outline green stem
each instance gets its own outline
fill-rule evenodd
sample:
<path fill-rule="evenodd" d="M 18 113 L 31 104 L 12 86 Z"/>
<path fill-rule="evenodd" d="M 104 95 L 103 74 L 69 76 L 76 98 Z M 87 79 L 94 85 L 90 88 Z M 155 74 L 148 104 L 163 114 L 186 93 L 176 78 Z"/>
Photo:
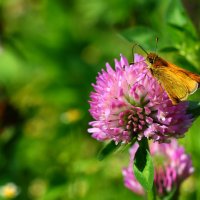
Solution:
<path fill-rule="evenodd" d="M 153 182 L 153 186 L 151 190 L 152 191 L 148 191 L 147 190 L 145 199 L 150 200 L 156 200 L 157 199 L 156 196 L 156 190 L 155 185 Z M 140 141 L 138 141 L 139 145 L 144 148 L 150 152 L 150 150 L 148 140 L 147 138 L 144 138 Z"/>
<path fill-rule="evenodd" d="M 178 200 L 179 198 L 180 191 L 179 187 L 178 187 L 175 192 L 171 199 L 172 200 Z"/>
<path fill-rule="evenodd" d="M 154 183 L 152 189 L 152 190 L 147 192 L 146 199 L 149 200 L 156 200 L 157 199 L 156 194 L 156 189 Z"/>

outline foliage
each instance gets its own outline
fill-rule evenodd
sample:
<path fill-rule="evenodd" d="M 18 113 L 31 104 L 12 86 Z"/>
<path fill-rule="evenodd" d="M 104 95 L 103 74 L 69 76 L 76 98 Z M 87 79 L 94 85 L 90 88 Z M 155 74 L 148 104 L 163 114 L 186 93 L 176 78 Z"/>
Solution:
<path fill-rule="evenodd" d="M 154 174 L 154 168 L 152 159 L 149 151 L 147 139 L 143 139 L 140 143 L 140 145 L 136 153 L 134 161 L 134 165 L 133 167 L 135 176 L 144 189 L 150 192 L 153 186 Z"/>
<path fill-rule="evenodd" d="M 103 145 L 93 140 L 87 132 L 88 124 L 90 120 L 88 101 L 91 88 L 90 84 L 95 81 L 96 73 L 105 65 L 105 61 L 111 61 L 121 53 L 132 59 L 132 48 L 134 41 L 140 44 L 148 51 L 155 50 L 155 37 L 159 37 L 158 47 L 157 51 L 168 60 L 192 71 L 200 72 L 200 49 L 198 20 L 193 22 L 189 19 L 187 11 L 191 14 L 191 19 L 194 19 L 193 13 L 199 13 L 193 10 L 185 3 L 187 12 L 180 0 L 151 0 L 147 1 L 133 0 L 124 1 L 120 0 L 87 0 L 50 1 L 42 0 L 38 1 L 30 0 L 7 0 L 0 2 L 0 84 L 0 113 L 1 127 L 0 146 L 1 150 L 0 157 L 0 185 L 4 185 L 9 182 L 15 183 L 19 188 L 19 195 L 14 199 L 27 200 L 64 200 L 69 199 L 94 200 L 111 199 L 115 200 L 126 199 L 140 199 L 123 186 L 121 170 L 128 162 L 128 153 L 118 153 L 100 162 L 96 155 Z M 200 194 L 198 189 L 200 172 L 199 161 L 200 152 L 199 120 L 197 120 L 181 142 L 186 146 L 187 152 L 191 154 L 196 171 L 194 176 L 183 185 L 181 192 L 181 199 L 196 199 Z M 200 96 L 199 91 L 191 96 L 191 100 L 198 101 Z M 191 1 L 191 4 L 198 3 L 198 1 Z M 198 9 L 197 5 L 194 9 Z"/>

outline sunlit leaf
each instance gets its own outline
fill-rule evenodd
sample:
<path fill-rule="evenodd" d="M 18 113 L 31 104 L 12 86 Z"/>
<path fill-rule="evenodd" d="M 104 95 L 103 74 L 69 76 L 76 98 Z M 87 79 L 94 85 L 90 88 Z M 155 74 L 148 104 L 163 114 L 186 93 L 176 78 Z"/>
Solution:
<path fill-rule="evenodd" d="M 188 22 L 188 18 L 184 9 L 180 0 L 171 0 L 169 5 L 167 13 L 166 12 L 167 21 L 169 24 L 179 27 L 184 27 Z"/>
<path fill-rule="evenodd" d="M 188 36 L 196 38 L 197 37 L 196 34 L 194 27 L 190 20 L 188 15 L 187 15 L 186 11 L 183 6 L 181 0 L 171 0 L 169 4 L 168 11 L 167 9 L 166 15 L 166 19 L 168 24 L 176 28 L 180 31 L 184 31 Z"/>
<path fill-rule="evenodd" d="M 134 172 L 136 178 L 139 182 L 144 188 L 144 189 L 148 191 L 152 189 L 153 185 L 154 176 L 154 172 L 153 161 L 149 152 L 147 144 L 147 141 L 142 141 L 142 143 L 140 143 L 140 145 L 135 155 L 133 168 Z"/>

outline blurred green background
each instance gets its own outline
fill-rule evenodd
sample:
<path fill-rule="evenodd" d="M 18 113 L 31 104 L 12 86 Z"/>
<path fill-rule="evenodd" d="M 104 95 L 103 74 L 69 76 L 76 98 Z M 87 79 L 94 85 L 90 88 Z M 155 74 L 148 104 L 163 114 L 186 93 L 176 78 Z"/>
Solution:
<path fill-rule="evenodd" d="M 14 199 L 29 200 L 104 200 L 142 199 L 135 195 L 123 186 L 123 178 L 121 172 L 122 167 L 127 166 L 129 159 L 128 151 L 117 153 L 102 161 L 98 161 L 97 154 L 103 144 L 92 139 L 87 132 L 88 122 L 92 120 L 88 112 L 89 107 L 88 103 L 90 90 L 92 90 L 91 83 L 95 81 L 95 77 L 100 69 L 104 67 L 107 61 L 113 64 L 113 59 L 118 58 L 121 52 L 132 61 L 132 46 L 134 42 L 138 42 L 148 51 L 155 51 L 155 37 L 159 36 L 158 53 L 167 59 L 183 67 L 195 72 L 200 72 L 200 43 L 199 39 L 200 27 L 200 4 L 198 0 L 187 1 L 171 0 L 124 0 L 66 0 L 49 1 L 45 0 L 0 0 L 0 141 L 0 186 L 4 186 L 11 181 L 19 188 L 18 193 Z M 200 167 L 199 163 L 200 151 L 199 120 L 197 120 L 181 142 L 192 157 L 195 168 L 195 174 L 184 183 L 181 193 L 181 199 L 200 199 Z M 196 92 L 190 99 L 199 101 L 200 93 Z M 0 191 L 1 199 L 10 197 Z"/>

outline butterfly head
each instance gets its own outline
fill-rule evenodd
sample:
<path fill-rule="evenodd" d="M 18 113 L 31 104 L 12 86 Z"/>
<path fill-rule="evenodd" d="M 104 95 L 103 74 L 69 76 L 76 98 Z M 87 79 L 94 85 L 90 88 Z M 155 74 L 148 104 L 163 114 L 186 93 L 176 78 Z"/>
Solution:
<path fill-rule="evenodd" d="M 147 55 L 147 59 L 149 63 L 154 64 L 157 60 L 159 58 L 157 54 L 153 53 L 150 53 Z"/>

